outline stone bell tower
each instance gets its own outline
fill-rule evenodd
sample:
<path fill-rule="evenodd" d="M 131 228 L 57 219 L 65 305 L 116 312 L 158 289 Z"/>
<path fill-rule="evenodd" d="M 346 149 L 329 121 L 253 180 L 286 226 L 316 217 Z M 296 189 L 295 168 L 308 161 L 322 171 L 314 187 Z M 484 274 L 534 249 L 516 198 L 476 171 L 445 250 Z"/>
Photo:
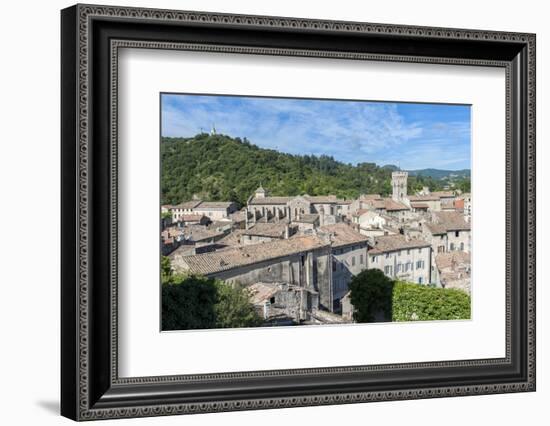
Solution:
<path fill-rule="evenodd" d="M 393 171 L 392 174 L 392 200 L 401 202 L 407 198 L 407 186 L 408 172 L 404 171 Z"/>

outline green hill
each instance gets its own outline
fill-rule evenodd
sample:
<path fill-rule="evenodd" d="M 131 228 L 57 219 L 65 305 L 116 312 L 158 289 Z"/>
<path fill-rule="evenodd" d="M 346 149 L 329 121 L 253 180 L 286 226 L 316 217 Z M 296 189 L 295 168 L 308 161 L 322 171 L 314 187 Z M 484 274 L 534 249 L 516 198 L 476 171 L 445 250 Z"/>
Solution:
<path fill-rule="evenodd" d="M 252 144 L 248 140 L 221 135 L 210 135 L 203 133 L 191 138 L 162 138 L 161 147 L 161 195 L 163 204 L 172 204 L 191 199 L 194 195 L 209 201 L 229 200 L 235 201 L 242 205 L 260 184 L 274 196 L 290 196 L 302 194 L 317 195 L 333 194 L 342 198 L 355 198 L 362 193 L 379 193 L 387 196 L 391 190 L 390 184 L 392 167 L 380 167 L 373 163 L 362 163 L 355 166 L 339 162 L 328 156 L 293 155 L 262 148 Z M 440 183 L 429 177 L 409 178 L 410 190 L 419 189 L 424 185 L 430 186 L 433 190 L 440 189 Z"/>
<path fill-rule="evenodd" d="M 464 178 L 470 178 L 470 169 L 454 170 L 448 170 L 428 168 L 429 169 L 411 170 L 409 171 L 409 175 L 416 176 L 426 176 L 431 177 L 435 179 Z"/>

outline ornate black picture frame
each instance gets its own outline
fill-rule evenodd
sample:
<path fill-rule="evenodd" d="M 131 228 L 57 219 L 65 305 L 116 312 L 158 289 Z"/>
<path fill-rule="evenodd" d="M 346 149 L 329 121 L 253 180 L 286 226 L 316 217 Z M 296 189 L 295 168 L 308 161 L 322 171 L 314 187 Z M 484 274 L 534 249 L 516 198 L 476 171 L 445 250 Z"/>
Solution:
<path fill-rule="evenodd" d="M 535 35 L 531 34 L 284 18 L 83 5 L 76 5 L 61 12 L 62 86 L 61 156 L 62 164 L 62 268 L 61 301 L 62 341 L 61 414 L 75 420 L 84 420 L 256 409 L 528 391 L 535 391 Z M 351 59 L 501 67 L 506 70 L 507 149 L 506 180 L 506 354 L 505 358 L 421 363 L 354 366 L 177 376 L 119 378 L 117 362 L 117 126 L 117 52 L 120 47 L 191 50 Z"/>

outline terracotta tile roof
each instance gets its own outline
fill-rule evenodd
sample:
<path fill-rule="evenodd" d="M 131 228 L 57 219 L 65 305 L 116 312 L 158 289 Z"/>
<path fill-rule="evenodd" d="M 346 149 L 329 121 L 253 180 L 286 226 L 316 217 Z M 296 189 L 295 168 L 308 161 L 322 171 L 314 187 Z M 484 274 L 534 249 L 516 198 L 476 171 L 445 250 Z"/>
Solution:
<path fill-rule="evenodd" d="M 374 241 L 375 241 L 374 247 L 370 250 L 369 249 L 369 254 L 375 254 L 396 251 L 406 249 L 429 247 L 432 246 L 427 242 L 422 240 L 414 239 L 407 240 L 406 236 L 400 235 L 389 235 L 383 236 L 375 237 Z"/>
<path fill-rule="evenodd" d="M 201 200 L 193 200 L 189 201 L 183 202 L 182 203 L 175 205 L 170 208 L 174 209 L 192 209 L 194 208 L 202 202 Z"/>
<path fill-rule="evenodd" d="M 219 251 L 174 259 L 172 264 L 175 269 L 186 270 L 200 274 L 211 274 L 249 265 L 269 260 L 309 251 L 328 246 L 328 244 L 315 236 L 303 236 L 290 239 L 282 240 L 224 249 Z"/>
<path fill-rule="evenodd" d="M 441 253 L 435 256 L 435 262 L 439 270 L 441 270 L 449 268 L 454 269 L 459 266 L 464 265 L 470 265 L 471 261 L 470 258 L 470 254 L 462 251 L 450 251 L 452 252 Z"/>
<path fill-rule="evenodd" d="M 219 231 L 215 229 L 209 229 L 203 226 L 193 225 L 184 228 L 184 234 L 187 240 L 197 242 L 217 238 L 221 238 L 224 234 L 224 232 Z"/>
<path fill-rule="evenodd" d="M 366 200 L 365 203 L 372 208 L 377 209 L 382 209 L 388 211 L 392 211 L 409 210 L 409 207 L 403 203 L 394 201 L 390 198 L 384 198 L 381 199 Z"/>
<path fill-rule="evenodd" d="M 336 224 L 323 226 L 318 228 L 320 232 L 330 233 L 331 239 L 332 247 L 340 247 L 354 244 L 367 242 L 368 238 L 356 231 L 351 227 L 347 225 L 342 223 Z"/>
<path fill-rule="evenodd" d="M 454 207 L 457 209 L 464 209 L 464 203 L 465 205 L 464 199 L 456 199 L 454 202 Z"/>
<path fill-rule="evenodd" d="M 419 202 L 411 202 L 411 207 L 417 209 L 425 209 L 429 208 L 428 204 Z"/>
<path fill-rule="evenodd" d="M 242 244 L 242 236 L 244 232 L 244 230 L 238 229 L 234 230 L 230 233 L 219 240 L 218 239 L 218 243 L 227 246 L 237 246 Z"/>
<path fill-rule="evenodd" d="M 250 302 L 254 305 L 258 305 L 263 304 L 267 300 L 274 296 L 280 289 L 279 284 L 275 283 L 264 283 L 260 282 L 251 285 L 246 288 L 250 296 Z"/>
<path fill-rule="evenodd" d="M 400 202 L 397 202 L 389 198 L 385 198 L 384 200 L 385 206 L 385 210 L 390 211 L 410 210 L 409 209 L 409 207 L 404 204 Z"/>
<path fill-rule="evenodd" d="M 355 211 L 352 216 L 359 217 L 364 214 L 372 210 L 364 209 L 359 209 Z"/>
<path fill-rule="evenodd" d="M 444 198 L 455 197 L 455 194 L 451 191 L 434 191 L 436 192 L 432 192 L 431 195 L 441 198 Z"/>
<path fill-rule="evenodd" d="M 255 225 L 248 229 L 243 231 L 242 235 L 247 235 L 262 236 L 278 238 L 283 238 L 285 234 L 287 224 L 283 223 L 269 223 L 259 222 L 255 224 Z"/>
<path fill-rule="evenodd" d="M 337 204 L 342 205 L 348 205 L 353 203 L 353 200 L 337 199 L 336 202 Z"/>
<path fill-rule="evenodd" d="M 360 195 L 359 199 L 363 201 L 372 200 L 379 200 L 383 198 L 379 195 L 381 194 L 363 194 L 361 195 Z"/>
<path fill-rule="evenodd" d="M 235 203 L 230 201 L 214 202 L 208 202 L 204 201 L 194 208 L 197 210 L 208 209 L 226 209 L 230 207 Z"/>
<path fill-rule="evenodd" d="M 428 229 L 431 234 L 436 235 L 446 234 L 447 230 L 445 226 L 439 224 L 433 223 L 426 223 L 425 226 Z"/>
<path fill-rule="evenodd" d="M 409 201 L 412 202 L 439 201 L 440 197 L 432 195 L 414 195 L 412 196 L 408 196 Z"/>
<path fill-rule="evenodd" d="M 434 212 L 434 222 L 439 225 L 443 227 L 448 231 L 466 230 L 470 230 L 470 223 L 466 222 L 462 213 L 458 212 Z"/>
<path fill-rule="evenodd" d="M 273 197 L 269 196 L 271 197 L 258 198 L 254 197 L 249 202 L 250 205 L 269 205 L 286 204 L 295 197 L 278 197 L 280 196 Z"/>

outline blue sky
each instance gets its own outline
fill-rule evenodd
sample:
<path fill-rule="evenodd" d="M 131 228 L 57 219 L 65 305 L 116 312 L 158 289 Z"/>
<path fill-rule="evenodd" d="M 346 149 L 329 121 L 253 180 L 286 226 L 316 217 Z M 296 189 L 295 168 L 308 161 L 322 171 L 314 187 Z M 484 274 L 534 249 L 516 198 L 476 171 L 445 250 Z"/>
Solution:
<path fill-rule="evenodd" d="M 329 155 L 342 162 L 354 164 L 365 162 L 373 162 L 379 165 L 392 164 L 408 170 L 427 168 L 434 168 L 454 170 L 470 168 L 471 119 L 469 106 L 457 105 L 298 99 L 200 95 L 162 94 L 161 99 L 162 136 L 191 137 L 202 131 L 209 131 L 214 124 L 217 132 L 234 137 L 247 138 L 250 142 L 259 146 L 293 154 Z"/>

